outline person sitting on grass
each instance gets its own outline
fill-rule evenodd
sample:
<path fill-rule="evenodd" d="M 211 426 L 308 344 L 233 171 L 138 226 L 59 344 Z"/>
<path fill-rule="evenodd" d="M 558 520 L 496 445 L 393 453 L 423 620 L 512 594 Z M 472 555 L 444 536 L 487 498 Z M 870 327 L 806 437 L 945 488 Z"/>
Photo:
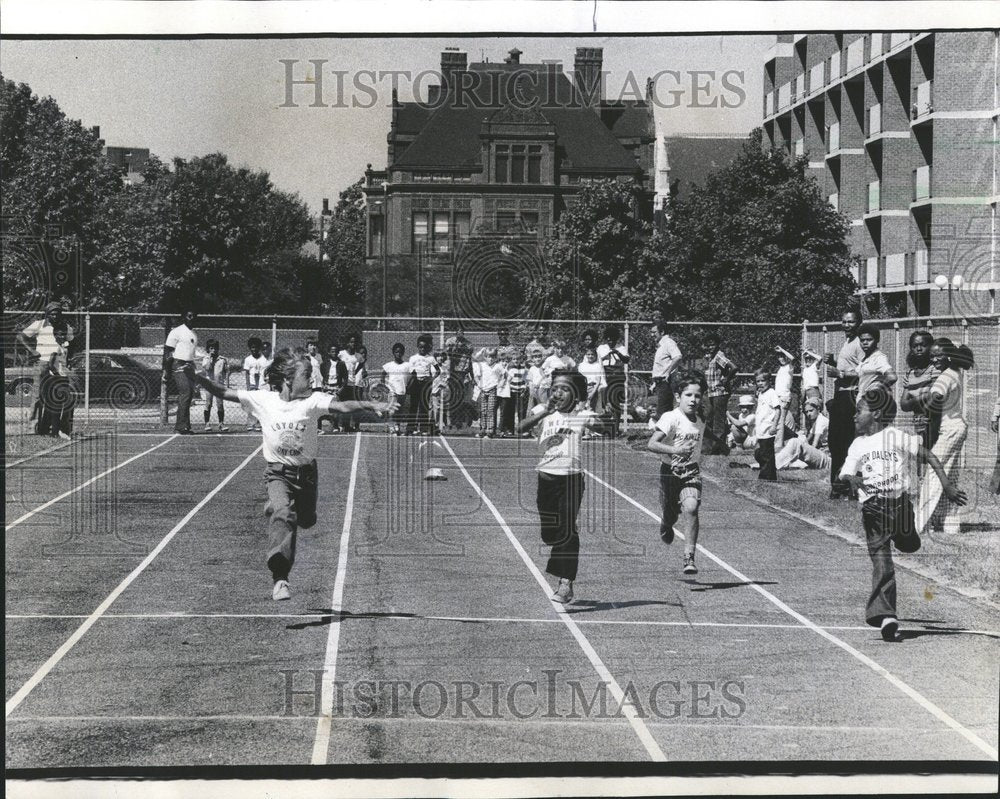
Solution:
<path fill-rule="evenodd" d="M 772 385 L 771 373 L 766 369 L 758 369 L 754 375 L 757 392 L 757 403 L 754 413 L 737 419 L 729 415 L 729 419 L 733 427 L 746 431 L 753 423 L 756 441 L 755 459 L 757 466 L 750 467 L 760 469 L 759 480 L 777 481 L 777 474 L 775 458 L 775 438 L 779 424 L 782 424 L 782 404 Z M 794 435 L 794 431 L 786 431 L 786 435 Z"/>
<path fill-rule="evenodd" d="M 823 401 L 820 397 L 810 396 L 804 402 L 805 428 L 796 436 L 788 439 L 775 458 L 777 471 L 789 468 L 812 469 L 828 469 L 830 464 L 830 459 L 827 443 L 829 420 L 822 412 Z"/>
<path fill-rule="evenodd" d="M 577 520 L 584 489 L 581 454 L 583 432 L 597 423 L 598 416 L 586 408 L 586 380 L 580 373 L 569 369 L 560 369 L 552 373 L 551 395 L 545 405 L 536 405 L 518 427 L 518 433 L 524 433 L 541 423 L 538 436 L 540 457 L 537 467 L 537 505 L 543 542 L 552 548 L 545 571 L 559 579 L 551 600 L 566 605 L 573 600 L 573 586 L 577 576 L 580 544 Z"/>
<path fill-rule="evenodd" d="M 898 640 L 898 623 L 896 601 L 896 584 L 891 544 L 904 553 L 915 553 L 922 545 L 915 521 L 910 482 L 917 461 L 928 464 L 941 483 L 945 496 L 958 507 L 966 503 L 966 495 L 951 483 L 939 459 L 922 444 L 920 436 L 907 433 L 894 426 L 898 408 L 890 389 L 882 383 L 874 383 L 858 400 L 854 420 L 858 436 L 851 445 L 839 475 L 857 491 L 862 513 L 862 522 L 873 567 L 872 586 L 866 609 L 866 623 L 880 629 L 883 640 L 888 642 Z"/>
<path fill-rule="evenodd" d="M 701 500 L 702 482 L 699 464 L 706 427 L 704 418 L 700 414 L 702 398 L 707 392 L 706 378 L 699 372 L 689 371 L 678 374 L 675 381 L 675 408 L 661 415 L 647 446 L 650 451 L 659 455 L 661 460 L 659 489 L 661 508 L 660 537 L 667 544 L 673 543 L 674 526 L 681 516 L 685 522 L 686 544 L 683 565 L 683 574 L 696 574 L 695 555 L 699 530 L 698 512 Z"/>
<path fill-rule="evenodd" d="M 753 412 L 755 405 L 754 397 L 750 395 L 741 395 L 738 400 L 738 415 L 734 416 L 727 412 L 726 416 L 730 426 L 730 431 L 727 437 L 727 443 L 730 449 L 737 447 L 747 450 L 754 450 L 756 446 L 756 438 L 753 432 Z"/>
<path fill-rule="evenodd" d="M 316 523 L 318 430 L 317 421 L 325 414 L 350 414 L 369 409 L 380 416 L 396 409 L 396 404 L 364 401 L 338 401 L 323 393 L 313 393 L 311 386 L 311 361 L 307 353 L 297 354 L 287 348 L 276 352 L 265 376 L 273 391 L 232 391 L 195 372 L 191 363 L 187 368 L 189 377 L 215 397 L 238 403 L 260 422 L 263 439 L 263 456 L 266 462 L 265 479 L 268 500 L 265 506 L 268 539 L 267 564 L 273 579 L 272 597 L 275 601 L 290 599 L 289 574 L 294 561 L 297 530 L 311 527 Z"/>

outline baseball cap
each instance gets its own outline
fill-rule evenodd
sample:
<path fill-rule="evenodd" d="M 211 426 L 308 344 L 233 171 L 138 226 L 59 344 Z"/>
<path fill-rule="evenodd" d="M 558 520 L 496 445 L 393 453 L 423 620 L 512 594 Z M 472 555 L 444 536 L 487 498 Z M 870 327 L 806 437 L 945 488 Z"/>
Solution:
<path fill-rule="evenodd" d="M 749 395 L 741 395 L 738 401 L 739 407 L 751 407 L 755 405 L 755 402 L 753 397 Z"/>

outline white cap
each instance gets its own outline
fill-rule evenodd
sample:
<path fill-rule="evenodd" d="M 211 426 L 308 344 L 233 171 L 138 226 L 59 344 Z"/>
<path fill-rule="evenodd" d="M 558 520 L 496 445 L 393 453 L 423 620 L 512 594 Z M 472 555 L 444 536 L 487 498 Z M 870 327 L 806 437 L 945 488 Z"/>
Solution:
<path fill-rule="evenodd" d="M 755 405 L 755 399 L 750 395 L 742 395 L 739 397 L 738 404 L 740 407 L 753 406 Z"/>

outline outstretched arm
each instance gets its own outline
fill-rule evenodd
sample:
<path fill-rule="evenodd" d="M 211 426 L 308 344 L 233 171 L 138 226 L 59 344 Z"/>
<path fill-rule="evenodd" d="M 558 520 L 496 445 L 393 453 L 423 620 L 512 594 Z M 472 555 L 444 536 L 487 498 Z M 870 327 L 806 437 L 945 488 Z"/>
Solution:
<path fill-rule="evenodd" d="M 527 432 L 543 419 L 555 411 L 555 402 L 553 398 L 550 398 L 548 403 L 544 409 L 536 413 L 532 412 L 518 424 L 517 431 L 519 433 Z"/>
<path fill-rule="evenodd" d="M 396 411 L 399 407 L 394 398 L 388 402 L 356 401 L 342 401 L 335 399 L 331 399 L 328 409 L 331 414 L 350 414 L 358 411 L 369 410 L 380 416 Z"/>
<path fill-rule="evenodd" d="M 218 384 L 205 376 L 195 371 L 193 364 L 189 363 L 185 368 L 185 374 L 198 385 L 216 397 L 233 402 L 239 402 L 239 398 L 236 392 Z"/>

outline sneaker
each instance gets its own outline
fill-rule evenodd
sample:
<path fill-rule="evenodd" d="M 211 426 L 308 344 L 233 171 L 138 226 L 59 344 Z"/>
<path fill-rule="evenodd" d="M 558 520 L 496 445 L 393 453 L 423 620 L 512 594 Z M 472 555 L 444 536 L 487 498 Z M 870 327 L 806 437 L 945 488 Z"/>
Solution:
<path fill-rule="evenodd" d="M 58 437 L 64 441 L 68 441 L 72 439 L 72 437 L 68 434 L 62 431 L 58 431 Z"/>
<path fill-rule="evenodd" d="M 227 432 L 231 429 L 227 426 L 223 425 L 220 424 L 218 428 L 218 432 L 222 433 L 223 432 Z"/>
<path fill-rule="evenodd" d="M 661 527 L 660 532 L 660 536 L 662 541 L 666 544 L 671 544 L 674 539 L 674 531 L 672 526 L 665 528 L 665 529 Z"/>
<path fill-rule="evenodd" d="M 567 604 L 571 602 L 573 598 L 573 581 L 564 578 L 560 578 L 559 583 L 551 598 L 554 603 Z"/>
<path fill-rule="evenodd" d="M 761 468 L 759 463 L 755 462 L 753 462 L 749 464 L 749 468 L 754 470 L 758 470 Z"/>
<path fill-rule="evenodd" d="M 881 636 L 884 642 L 893 642 L 897 640 L 898 632 L 898 620 L 893 617 L 886 617 L 882 619 L 881 628 Z"/>
<path fill-rule="evenodd" d="M 291 598 L 289 584 L 287 580 L 279 580 L 274 583 L 272 595 L 273 600 L 277 601 L 288 600 Z"/>
<path fill-rule="evenodd" d="M 695 564 L 693 554 L 685 554 L 682 572 L 686 574 L 697 574 L 698 570 Z"/>
<path fill-rule="evenodd" d="M 327 435 L 326 431 L 322 429 L 320 429 L 316 432 L 318 436 L 322 436 Z"/>
<path fill-rule="evenodd" d="M 206 423 L 204 427 L 204 432 L 209 433 L 207 432 L 211 432 L 211 425 L 207 423 Z"/>

